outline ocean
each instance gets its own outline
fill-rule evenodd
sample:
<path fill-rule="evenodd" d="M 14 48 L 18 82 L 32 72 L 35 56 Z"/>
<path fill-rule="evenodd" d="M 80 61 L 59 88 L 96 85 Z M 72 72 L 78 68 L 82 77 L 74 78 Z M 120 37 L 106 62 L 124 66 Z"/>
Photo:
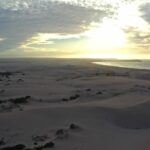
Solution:
<path fill-rule="evenodd" d="M 113 60 L 109 60 L 111 61 L 103 60 L 105 61 L 99 61 L 93 62 L 94 64 L 101 65 L 109 66 L 120 67 L 126 68 L 141 69 L 150 70 L 150 60 L 115 60 L 117 61 Z"/>

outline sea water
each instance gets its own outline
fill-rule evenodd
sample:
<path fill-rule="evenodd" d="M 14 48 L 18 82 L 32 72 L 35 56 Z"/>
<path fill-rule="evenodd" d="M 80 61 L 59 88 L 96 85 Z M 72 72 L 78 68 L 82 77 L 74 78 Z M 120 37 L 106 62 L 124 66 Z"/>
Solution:
<path fill-rule="evenodd" d="M 105 60 L 106 61 L 97 61 L 92 63 L 99 65 L 112 66 L 119 67 L 128 68 L 139 69 L 143 69 L 150 70 L 150 60 L 130 60 L 132 61 L 128 60 L 129 61 L 125 60 L 118 60 L 114 61 L 116 60 L 111 61 L 107 60 L 109 61 Z"/>

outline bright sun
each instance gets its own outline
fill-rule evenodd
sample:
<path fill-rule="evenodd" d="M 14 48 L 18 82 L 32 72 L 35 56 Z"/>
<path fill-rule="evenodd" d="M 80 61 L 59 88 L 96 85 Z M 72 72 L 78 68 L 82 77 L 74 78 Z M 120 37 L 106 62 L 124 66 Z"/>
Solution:
<path fill-rule="evenodd" d="M 88 42 L 87 47 L 93 50 L 101 50 L 110 51 L 119 48 L 123 47 L 126 43 L 126 40 L 124 32 L 118 27 L 114 23 L 113 21 L 109 20 L 104 20 L 100 27 L 97 27 L 92 29 L 85 33 L 88 37 Z"/>

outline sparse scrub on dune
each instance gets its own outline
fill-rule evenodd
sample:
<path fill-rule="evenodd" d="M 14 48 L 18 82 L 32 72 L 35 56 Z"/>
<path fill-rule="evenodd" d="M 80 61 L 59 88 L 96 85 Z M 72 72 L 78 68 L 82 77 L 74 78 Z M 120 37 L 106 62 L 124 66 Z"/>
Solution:
<path fill-rule="evenodd" d="M 23 104 L 28 103 L 28 99 L 32 97 L 30 96 L 24 96 L 26 97 L 22 97 L 9 99 L 10 102 L 16 104 Z"/>

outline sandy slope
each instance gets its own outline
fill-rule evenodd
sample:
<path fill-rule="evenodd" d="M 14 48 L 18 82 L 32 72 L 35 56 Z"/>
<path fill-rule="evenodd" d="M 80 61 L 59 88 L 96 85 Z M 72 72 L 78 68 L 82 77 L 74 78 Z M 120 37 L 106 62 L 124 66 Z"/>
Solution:
<path fill-rule="evenodd" d="M 150 136 L 150 82 L 148 78 L 150 71 L 125 69 L 92 65 L 89 60 L 50 60 L 27 60 L 7 61 L 3 62 L 1 59 L 0 69 L 0 73 L 8 71 L 12 73 L 11 75 L 0 75 L 0 142 L 0 149 L 4 147 L 11 146 L 18 144 L 23 144 L 28 148 L 33 149 L 48 142 L 53 141 L 55 145 L 52 149 L 61 150 L 101 150 L 149 150 L 150 146 L 149 142 Z M 78 126 L 74 129 L 69 129 L 72 123 Z M 59 135 L 55 133 L 62 128 L 64 132 Z M 27 95 L 29 98 L 25 99 Z"/>

